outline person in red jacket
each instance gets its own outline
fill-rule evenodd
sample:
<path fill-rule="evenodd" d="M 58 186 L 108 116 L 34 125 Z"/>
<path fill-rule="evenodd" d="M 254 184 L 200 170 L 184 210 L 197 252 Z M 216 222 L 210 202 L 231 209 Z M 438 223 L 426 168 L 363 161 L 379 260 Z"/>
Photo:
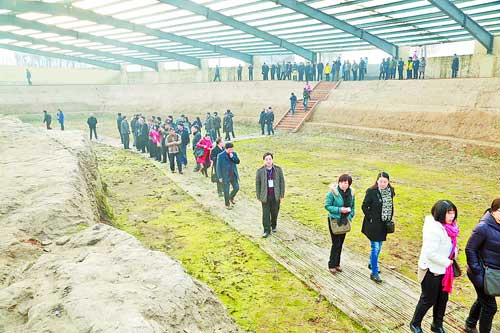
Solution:
<path fill-rule="evenodd" d="M 204 137 L 196 144 L 196 148 L 200 148 L 203 149 L 203 155 L 197 157 L 197 163 L 202 166 L 201 172 L 208 178 L 208 174 L 207 170 L 210 165 L 211 165 L 210 154 L 213 144 L 209 133 L 206 133 Z"/>

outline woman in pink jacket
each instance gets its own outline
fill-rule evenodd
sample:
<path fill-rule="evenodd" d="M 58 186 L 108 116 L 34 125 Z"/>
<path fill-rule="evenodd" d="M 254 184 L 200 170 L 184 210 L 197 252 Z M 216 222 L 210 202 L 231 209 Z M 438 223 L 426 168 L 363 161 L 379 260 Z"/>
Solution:
<path fill-rule="evenodd" d="M 152 151 L 151 155 L 158 161 L 161 161 L 161 136 L 159 132 L 159 129 L 157 125 L 156 125 L 151 128 L 149 134 L 152 144 Z"/>
<path fill-rule="evenodd" d="M 208 176 L 207 170 L 211 163 L 211 161 L 209 157 L 213 144 L 211 140 L 210 135 L 209 133 L 206 133 L 204 137 L 196 144 L 196 147 L 199 148 L 203 149 L 204 151 L 203 155 L 197 157 L 197 162 L 198 164 L 204 166 L 201 170 L 202 174 L 204 174 L 207 178 Z"/>

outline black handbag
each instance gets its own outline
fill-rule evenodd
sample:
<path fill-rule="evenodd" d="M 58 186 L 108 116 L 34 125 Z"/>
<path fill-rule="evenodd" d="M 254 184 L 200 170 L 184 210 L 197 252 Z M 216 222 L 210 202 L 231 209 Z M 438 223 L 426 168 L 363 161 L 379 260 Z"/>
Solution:
<path fill-rule="evenodd" d="M 453 269 L 454 277 L 460 277 L 462 275 L 462 271 L 460 267 L 455 259 L 453 259 L 453 263 L 452 265 Z"/>
<path fill-rule="evenodd" d="M 391 220 L 386 222 L 386 233 L 391 234 L 389 233 L 394 233 L 395 231 L 395 225 L 393 220 Z"/>

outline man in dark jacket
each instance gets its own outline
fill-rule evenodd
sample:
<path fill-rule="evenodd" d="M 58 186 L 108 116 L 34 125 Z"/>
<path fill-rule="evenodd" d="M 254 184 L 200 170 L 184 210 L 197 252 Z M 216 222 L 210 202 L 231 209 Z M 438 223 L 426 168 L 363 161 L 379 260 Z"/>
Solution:
<path fill-rule="evenodd" d="M 318 81 L 319 81 L 323 80 L 323 76 L 324 64 L 321 62 L 320 61 L 317 65 L 317 77 Z"/>
<path fill-rule="evenodd" d="M 223 184 L 223 189 L 224 195 L 225 205 L 227 209 L 231 209 L 235 203 L 234 199 L 236 195 L 239 190 L 239 178 L 237 166 L 240 162 L 240 161 L 237 155 L 234 151 L 234 147 L 232 143 L 225 143 L 225 151 L 219 154 L 217 158 L 217 162 L 216 173 L 218 181 Z M 232 190 L 233 191 L 229 192 L 230 184 L 232 186 Z"/>
<path fill-rule="evenodd" d="M 274 121 L 274 114 L 272 108 L 269 107 L 266 113 L 266 121 L 267 131 L 267 135 L 274 135 L 273 123 Z"/>
<path fill-rule="evenodd" d="M 220 132 L 222 120 L 220 116 L 219 117 L 217 112 L 214 112 L 214 117 L 213 115 L 214 121 L 214 128 L 215 136 L 214 134 L 215 139 L 221 137 L 221 132 Z"/>
<path fill-rule="evenodd" d="M 192 142 L 192 146 L 193 154 L 195 154 L 196 150 L 196 146 L 201 139 L 201 137 L 200 128 L 196 126 L 192 126 L 191 130 L 193 137 Z M 193 171 L 195 172 L 199 172 L 201 167 L 197 162 L 196 155 L 194 155 L 195 159 L 195 162 L 196 166 Z"/>
<path fill-rule="evenodd" d="M 228 109 L 225 114 L 224 116 L 223 123 L 223 131 L 226 133 L 225 138 L 226 141 L 230 141 L 231 139 L 229 134 L 231 133 L 233 137 L 234 140 L 235 136 L 234 129 L 234 124 L 233 120 L 234 114 Z"/>
<path fill-rule="evenodd" d="M 52 118 L 50 114 L 45 109 L 43 112 L 44 115 L 43 122 L 44 123 L 46 124 L 46 128 L 47 130 L 51 130 L 52 129 L 50 125 L 51 125 L 51 122 Z"/>
<path fill-rule="evenodd" d="M 133 119 L 132 119 L 130 124 L 131 128 L 131 130 L 133 138 L 133 146 L 136 147 L 137 141 L 137 129 L 138 119 L 138 115 L 134 115 Z"/>
<path fill-rule="evenodd" d="M 253 79 L 253 65 L 251 64 L 249 64 L 248 69 L 248 77 L 249 81 L 252 81 Z"/>
<path fill-rule="evenodd" d="M 263 136 L 265 133 L 266 115 L 266 111 L 264 107 L 261 112 L 259 118 L 259 122 L 258 122 L 261 127 L 261 132 Z"/>
<path fill-rule="evenodd" d="M 187 130 L 184 126 L 184 123 L 179 123 L 177 126 L 177 132 L 179 135 L 181 139 L 181 143 L 179 146 L 179 158 L 178 158 L 181 164 L 185 167 L 187 166 L 187 146 L 190 142 L 189 134 Z"/>
<path fill-rule="evenodd" d="M 281 168 L 273 163 L 273 154 L 268 152 L 263 155 L 264 165 L 256 171 L 256 191 L 257 199 L 261 202 L 263 211 L 263 226 L 264 230 L 263 237 L 266 238 L 270 235 L 271 231 L 276 233 L 277 223 L 277 219 L 279 212 L 281 200 L 284 198 L 285 190 L 285 181 L 282 170 Z"/>
<path fill-rule="evenodd" d="M 207 132 L 210 136 L 213 142 L 214 140 L 215 142 L 215 136 L 214 121 L 214 117 L 208 111 L 207 116 L 205 123 L 205 128 Z"/>
<path fill-rule="evenodd" d="M 399 58 L 398 65 L 397 63 L 398 74 L 398 78 L 399 80 L 403 80 L 403 72 L 405 64 L 402 58 Z"/>
<path fill-rule="evenodd" d="M 129 149 L 129 143 L 130 129 L 128 121 L 126 116 L 125 114 L 122 118 L 121 129 L 120 128 L 122 138 L 122 142 L 124 146 L 124 149 Z"/>
<path fill-rule="evenodd" d="M 242 80 L 242 69 L 243 69 L 241 64 L 239 64 L 237 70 L 237 80 L 240 81 Z"/>
<path fill-rule="evenodd" d="M 217 159 L 218 155 L 224 151 L 224 142 L 222 138 L 218 137 L 216 140 L 216 146 L 211 150 L 210 154 L 210 158 L 212 162 L 212 178 L 216 178 L 211 181 L 215 181 L 217 185 L 217 192 L 219 197 L 223 197 L 223 183 L 219 182 L 217 178 L 216 172 L 217 166 Z"/>
<path fill-rule="evenodd" d="M 58 109 L 57 118 L 60 125 L 60 129 L 63 130 L 64 130 L 64 126 L 65 116 L 62 110 L 60 109 Z"/>
<path fill-rule="evenodd" d="M 123 141 L 121 133 L 121 123 L 123 119 L 122 114 L 120 113 L 117 114 L 116 122 L 118 131 L 121 139 L 121 143 L 123 144 Z"/>
<path fill-rule="evenodd" d="M 268 80 L 269 68 L 269 67 L 264 61 L 264 64 L 262 65 L 262 69 L 261 73 L 262 71 L 263 80 Z"/>
<path fill-rule="evenodd" d="M 146 152 L 146 150 L 149 140 L 149 127 L 147 123 L 146 124 L 145 119 L 146 118 L 142 117 L 138 120 L 138 133 L 137 138 L 138 142 L 137 149 L 144 153 Z"/>
<path fill-rule="evenodd" d="M 468 268 L 467 275 L 473 284 L 477 294 L 477 298 L 475 302 L 472 306 L 468 318 L 466 319 L 465 332 L 478 332 L 476 328 L 477 323 L 479 320 L 479 332 L 483 332 L 487 333 L 491 332 L 493 320 L 498 308 L 495 297 L 490 295 L 486 294 L 484 286 L 485 274 L 485 266 L 492 270 L 500 271 L 500 197 L 493 201 L 491 206 L 474 229 L 469 239 L 465 250 Z"/>
<path fill-rule="evenodd" d="M 271 69 L 271 80 L 275 80 L 276 69 L 276 65 L 274 64 L 272 64 Z"/>
<path fill-rule="evenodd" d="M 92 113 L 90 116 L 87 121 L 87 123 L 89 127 L 90 136 L 90 140 L 92 140 L 92 133 L 94 133 L 94 136 L 96 140 L 98 139 L 97 137 L 96 130 L 97 120 Z"/>
<path fill-rule="evenodd" d="M 459 59 L 457 55 L 455 53 L 452 62 L 452 78 L 456 78 L 459 68 Z"/>
<path fill-rule="evenodd" d="M 220 74 L 220 69 L 218 65 L 216 65 L 215 70 L 214 80 L 212 81 L 217 81 L 218 79 L 219 83 L 221 81 Z"/>

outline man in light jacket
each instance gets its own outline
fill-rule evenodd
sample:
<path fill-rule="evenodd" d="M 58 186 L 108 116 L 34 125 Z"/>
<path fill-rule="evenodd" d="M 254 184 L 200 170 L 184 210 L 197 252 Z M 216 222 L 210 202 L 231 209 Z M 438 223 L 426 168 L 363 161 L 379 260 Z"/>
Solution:
<path fill-rule="evenodd" d="M 271 232 L 276 232 L 277 224 L 277 219 L 279 212 L 281 200 L 284 198 L 285 190 L 285 181 L 282 169 L 273 163 L 273 153 L 268 152 L 263 155 L 264 165 L 256 171 L 256 191 L 257 199 L 261 202 L 263 211 L 263 227 L 264 229 L 263 238 L 267 238 Z"/>

